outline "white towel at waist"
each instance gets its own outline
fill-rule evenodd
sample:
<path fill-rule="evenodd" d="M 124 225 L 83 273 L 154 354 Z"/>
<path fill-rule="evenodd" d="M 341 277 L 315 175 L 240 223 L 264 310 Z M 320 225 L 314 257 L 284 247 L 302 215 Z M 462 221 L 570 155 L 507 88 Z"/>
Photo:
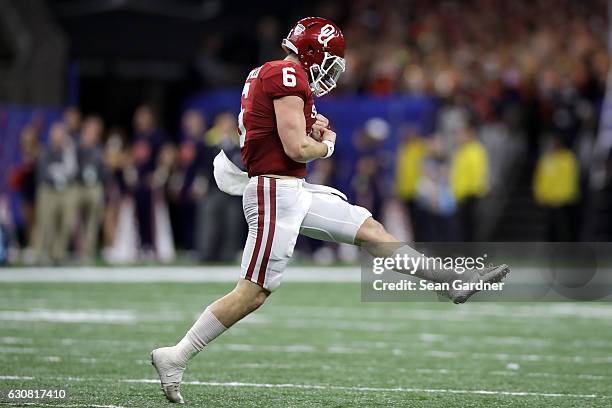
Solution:
<path fill-rule="evenodd" d="M 232 163 L 222 150 L 215 158 L 213 162 L 214 170 L 214 177 L 218 187 L 222 191 L 228 194 L 241 197 L 249 181 L 248 174 L 240 169 Z M 347 201 L 347 198 L 343 193 L 338 190 L 328 186 L 314 184 L 303 182 L 303 187 L 312 193 L 319 193 L 336 195 Z"/>

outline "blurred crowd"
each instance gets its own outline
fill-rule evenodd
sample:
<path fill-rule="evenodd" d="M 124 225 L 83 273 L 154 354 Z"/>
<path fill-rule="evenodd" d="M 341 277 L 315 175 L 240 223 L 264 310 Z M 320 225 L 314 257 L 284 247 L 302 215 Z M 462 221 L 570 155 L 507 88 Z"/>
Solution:
<path fill-rule="evenodd" d="M 576 1 L 564 0 L 505 1 L 501 0 L 363 0 L 354 2 L 328 1 L 317 3 L 316 13 L 341 23 L 347 43 L 347 69 L 339 83 L 339 92 L 386 96 L 406 94 L 436 98 L 440 106 L 432 128 L 419 130 L 424 146 L 411 152 L 428 151 L 425 169 L 433 173 L 451 166 L 450 161 L 459 145 L 458 135 L 473 118 L 478 124 L 477 137 L 495 159 L 490 161 L 489 192 L 512 185 L 526 167 L 533 198 L 546 215 L 546 236 L 533 238 L 555 240 L 595 239 L 587 233 L 579 231 L 580 225 L 601 224 L 594 216 L 592 191 L 606 188 L 609 183 L 610 142 L 598 140 L 599 124 L 610 61 L 608 47 L 608 2 L 601 0 Z M 249 70 L 223 58 L 225 47 L 223 37 L 211 37 L 203 53 L 208 61 L 216 61 L 217 70 L 199 70 L 209 86 L 240 82 L 230 74 Z M 258 61 L 249 61 L 251 65 L 282 56 L 277 43 L 287 22 L 268 15 L 258 22 L 257 39 Z M 565 152 L 565 172 L 573 173 L 569 178 L 554 177 L 552 168 L 560 165 L 556 152 Z M 460 205 L 455 210 L 447 201 L 433 216 L 443 226 L 449 216 L 440 218 L 437 213 L 464 212 Z M 412 187 L 398 190 L 406 196 L 403 201 L 414 203 Z M 466 231 L 463 235 L 487 238 L 487 234 Z M 565 191 L 552 201 L 551 191 Z M 429 205 L 409 204 L 408 208 L 415 208 Z M 424 237 L 439 236 L 430 230 Z M 523 161 L 512 161 L 516 155 Z"/>
<path fill-rule="evenodd" d="M 357 204 L 367 207 L 401 239 L 423 241 L 472 241 L 491 237 L 481 228 L 485 217 L 494 225 L 505 205 L 499 200 L 482 205 L 483 200 L 516 194 L 506 190 L 524 176 L 530 189 L 528 199 L 540 208 L 546 227 L 546 235 L 533 238 L 555 241 L 581 240 L 580 214 L 589 211 L 585 198 L 593 191 L 611 185 L 610 147 L 599 144 L 598 130 L 609 66 L 606 1 L 536 0 L 532 1 L 470 0 L 463 2 L 444 0 L 353 1 L 347 10 L 335 2 L 319 3 L 320 14 L 340 21 L 347 39 L 347 69 L 337 91 L 389 96 L 400 93 L 433 98 L 438 108 L 430 126 L 393 128 L 382 118 L 368 119 L 353 137 L 354 156 L 316 162 L 310 172 L 310 182 L 334 185 L 341 166 L 350 166 L 350 195 Z M 160 127 L 154 107 L 143 105 L 135 109 L 131 135 L 121 129 L 107 128 L 102 117 L 82 116 L 77 108 L 67 108 L 62 121 L 52 124 L 47 143 L 42 143 L 42 128 L 34 121 L 23 128 L 21 136 L 21 164 L 12 170 L 11 185 L 21 198 L 24 223 L 17 234 L 30 262 L 63 262 L 70 256 L 90 263 L 100 248 L 105 259 L 116 262 L 153 259 L 173 260 L 178 251 L 205 261 L 235 260 L 241 249 L 245 232 L 240 199 L 221 194 L 212 178 L 212 159 L 221 148 L 241 167 L 234 114 L 224 112 L 210 118 L 195 109 L 183 113 L 180 136 L 169 137 Z M 223 57 L 223 37 L 211 36 L 197 61 L 205 85 L 240 85 L 251 66 L 241 66 Z M 257 35 L 259 63 L 282 56 L 278 44 L 282 23 L 272 16 L 261 20 Z M 325 244 L 307 242 L 306 250 L 328 253 L 332 250 Z M 383 147 L 389 138 L 396 140 L 396 152 Z"/>
<path fill-rule="evenodd" d="M 576 88 L 592 98 L 602 95 L 596 83 L 605 81 L 608 66 L 607 39 L 607 2 L 601 0 L 577 2 L 569 0 L 546 0 L 524 1 L 483 0 L 453 1 L 446 0 L 418 1 L 394 0 L 381 2 L 367 1 L 353 3 L 347 22 L 343 25 L 347 43 L 347 74 L 343 78 L 345 87 L 377 94 L 387 94 L 400 91 L 436 93 L 441 96 L 448 96 L 460 90 L 473 100 L 474 105 L 481 115 L 493 114 L 511 96 L 507 93 L 513 90 L 517 97 L 529 97 L 531 92 L 542 98 L 552 98 L 556 92 L 569 93 Z"/>
<path fill-rule="evenodd" d="M 62 120 L 51 123 L 46 142 L 36 121 L 24 126 L 21 133 L 21 162 L 10 171 L 10 186 L 19 197 L 24 222 L 19 225 L 16 236 L 23 262 L 42 264 L 73 262 L 93 263 L 101 256 L 106 262 L 119 263 L 158 261 L 172 262 L 178 258 L 209 262 L 231 262 L 239 257 L 246 231 L 240 197 L 231 197 L 217 189 L 213 176 L 212 159 L 222 149 L 237 166 L 242 167 L 234 113 L 220 112 L 210 123 L 200 110 L 187 110 L 182 116 L 180 137 L 171 137 L 159 127 L 155 110 L 146 104 L 135 108 L 131 135 L 117 128 L 106 129 L 102 118 L 94 115 L 82 117 L 78 109 L 71 106 L 64 111 Z M 354 156 L 315 161 L 311 167 L 309 182 L 336 186 L 336 170 L 347 165 L 352 166 L 348 193 L 357 204 L 367 208 L 400 239 L 419 241 L 473 241 L 481 238 L 477 228 L 481 220 L 481 200 L 488 196 L 494 186 L 505 184 L 504 173 L 496 165 L 504 160 L 493 160 L 495 146 L 490 145 L 482 126 L 471 116 L 446 139 L 440 131 L 425 136 L 409 126 L 401 135 L 396 153 L 384 147 L 386 139 L 394 136 L 388 122 L 381 118 L 369 118 L 352 137 Z M 547 215 L 555 229 L 549 240 L 569 240 L 574 239 L 562 217 L 571 217 L 567 210 L 579 196 L 579 164 L 575 154 L 564 145 L 561 137 L 556 137 L 537 161 L 533 182 L 535 200 L 550 211 Z M 330 262 L 335 259 L 350 260 L 357 254 L 334 245 L 304 240 L 298 246 L 298 253 L 314 253 L 316 261 Z"/>
<path fill-rule="evenodd" d="M 431 240 L 439 237 L 437 223 L 446 232 L 450 213 L 455 213 L 456 238 L 465 239 L 478 238 L 472 217 L 477 202 L 462 190 L 472 190 L 482 196 L 485 190 L 485 171 L 481 170 L 472 187 L 456 178 L 470 168 L 466 160 L 472 160 L 474 168 L 485 168 L 486 157 L 474 142 L 466 143 L 463 139 L 474 131 L 469 121 L 478 122 L 478 137 L 490 155 L 488 189 L 494 190 L 510 184 L 525 167 L 532 185 L 533 197 L 545 215 L 547 234 L 539 239 L 568 241 L 583 238 L 580 228 L 584 213 L 591 215 L 586 198 L 593 188 L 601 188 L 610 181 L 599 177 L 610 162 L 610 146 L 598 144 L 598 127 L 609 67 L 607 2 L 600 0 L 578 2 L 566 0 L 505 1 L 501 0 L 433 1 L 366 1 L 354 2 L 343 25 L 347 44 L 347 71 L 342 79 L 342 89 L 384 96 L 400 93 L 434 96 L 441 104 L 432 130 L 426 138 L 414 137 L 399 154 L 399 166 L 413 169 L 398 173 L 398 191 L 410 208 L 416 236 Z M 442 193 L 437 204 L 423 202 L 422 189 L 413 178 L 435 179 L 441 174 L 450 181 L 449 189 L 454 195 Z M 425 156 L 423 170 L 417 172 L 414 158 Z M 329 7 L 327 13 L 340 15 L 340 8 Z M 512 154 L 521 156 L 521 160 L 511 161 Z M 419 220 L 428 220 L 423 228 L 419 226 Z M 452 156 L 460 156 L 453 165 Z"/>
<path fill-rule="evenodd" d="M 223 112 L 217 115 L 210 126 L 200 112 L 191 109 L 183 114 L 180 143 L 176 143 L 157 125 L 157 115 L 152 107 L 143 104 L 135 110 L 133 118 L 133 134 L 129 135 L 120 129 L 106 129 L 102 118 L 95 116 L 83 116 L 77 108 L 71 107 L 64 110 L 63 119 L 50 125 L 47 142 L 43 143 L 40 126 L 32 122 L 23 128 L 21 136 L 21 163 L 11 170 L 10 185 L 19 195 L 24 222 L 17 234 L 20 248 L 24 248 L 24 261 L 44 264 L 65 262 L 71 260 L 87 263 L 94 262 L 101 248 L 105 259 L 112 262 L 125 262 L 155 260 L 173 261 L 178 251 L 205 261 L 229 261 L 234 259 L 241 248 L 244 229 L 240 198 L 226 196 L 217 189 L 212 176 L 212 160 L 221 147 L 230 158 L 240 164 L 234 114 Z"/>

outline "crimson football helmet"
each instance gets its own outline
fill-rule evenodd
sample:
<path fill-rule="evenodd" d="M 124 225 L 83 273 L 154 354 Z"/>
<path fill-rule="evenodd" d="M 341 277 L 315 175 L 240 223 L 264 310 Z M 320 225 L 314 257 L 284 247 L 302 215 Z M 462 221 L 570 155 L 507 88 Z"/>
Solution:
<path fill-rule="evenodd" d="M 302 68 L 307 72 L 311 89 L 316 96 L 321 96 L 326 94 L 336 87 L 337 82 L 341 74 L 345 69 L 344 53 L 345 49 L 345 41 L 341 29 L 328 19 L 317 17 L 307 17 L 298 21 L 282 42 L 282 46 L 285 51 L 295 53 L 298 57 Z"/>

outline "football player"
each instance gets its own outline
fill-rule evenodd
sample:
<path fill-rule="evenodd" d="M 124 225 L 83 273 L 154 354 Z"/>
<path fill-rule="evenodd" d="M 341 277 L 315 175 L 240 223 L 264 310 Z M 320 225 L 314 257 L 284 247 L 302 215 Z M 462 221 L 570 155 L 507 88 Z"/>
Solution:
<path fill-rule="evenodd" d="M 238 119 L 242 158 L 250 177 L 243 190 L 243 209 L 249 228 L 241 265 L 241 278 L 233 290 L 207 307 L 182 340 L 174 346 L 155 349 L 150 356 L 160 378 L 162 389 L 170 402 L 183 403 L 180 387 L 182 376 L 188 362 L 213 340 L 237 322 L 260 307 L 279 285 L 287 263 L 292 255 L 298 234 L 329 241 L 361 245 L 376 256 L 390 256 L 398 252 L 419 258 L 420 253 L 400 243 L 364 208 L 350 204 L 333 189 L 322 186 L 318 189 L 304 182 L 307 171 L 306 163 L 319 159 L 326 159 L 333 155 L 336 137 L 326 118 L 317 113 L 312 96 L 322 97 L 336 87 L 338 79 L 345 69 L 345 42 L 341 29 L 325 18 L 309 17 L 298 21 L 281 44 L 287 55 L 284 60 L 267 62 L 249 73 L 241 95 L 241 109 Z M 463 281 L 498 281 L 508 273 L 508 267 L 502 266 L 466 272 L 459 278 Z M 434 282 L 445 282 L 458 277 L 452 272 L 441 270 L 416 271 L 416 276 Z M 447 294 L 455 303 L 463 303 L 475 290 L 452 290 Z"/>

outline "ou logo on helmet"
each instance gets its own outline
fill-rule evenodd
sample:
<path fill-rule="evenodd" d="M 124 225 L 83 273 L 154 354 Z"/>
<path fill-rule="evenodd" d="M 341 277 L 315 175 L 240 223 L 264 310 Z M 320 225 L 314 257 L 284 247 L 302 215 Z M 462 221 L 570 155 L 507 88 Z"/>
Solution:
<path fill-rule="evenodd" d="M 327 24 L 322 27 L 319 35 L 318 36 L 318 42 L 327 47 L 329 42 L 332 38 L 336 37 L 335 27 L 331 24 Z"/>

